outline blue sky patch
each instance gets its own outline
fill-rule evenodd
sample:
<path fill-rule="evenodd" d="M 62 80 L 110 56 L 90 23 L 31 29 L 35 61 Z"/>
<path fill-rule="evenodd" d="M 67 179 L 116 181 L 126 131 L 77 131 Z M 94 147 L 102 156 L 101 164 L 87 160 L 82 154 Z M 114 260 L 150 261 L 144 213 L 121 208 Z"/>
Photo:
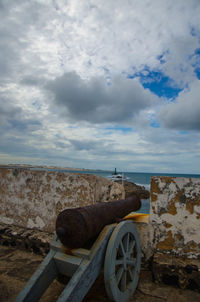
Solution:
<path fill-rule="evenodd" d="M 179 134 L 183 135 L 187 135 L 188 133 L 188 131 L 179 131 Z"/>
<path fill-rule="evenodd" d="M 196 56 L 197 55 L 200 55 L 200 48 L 197 48 L 195 51 Z"/>
<path fill-rule="evenodd" d="M 150 126 L 153 128 L 160 128 L 160 123 L 159 122 L 154 120 L 155 121 L 151 120 L 153 121 L 150 121 Z"/>
<path fill-rule="evenodd" d="M 35 108 L 36 106 L 36 109 L 40 110 L 41 108 L 41 106 L 38 100 L 34 100 L 36 101 L 32 102 L 32 104 Z"/>
<path fill-rule="evenodd" d="M 193 64 L 194 68 L 194 72 L 195 72 L 198 79 L 200 79 L 200 48 L 199 48 L 195 50 L 195 55 L 194 53 L 195 57 L 195 64 Z"/>
<path fill-rule="evenodd" d="M 200 80 L 200 68 L 197 68 L 194 70 L 198 79 Z"/>
<path fill-rule="evenodd" d="M 114 131 L 112 130 L 116 131 L 120 131 L 126 133 L 131 132 L 134 130 L 130 127 L 127 127 L 115 125 L 115 126 L 106 127 L 105 130 L 109 130 Z"/>
<path fill-rule="evenodd" d="M 165 56 L 169 53 L 169 50 L 166 51 L 162 53 L 164 54 L 162 54 L 158 56 L 157 57 L 157 58 L 161 64 L 167 63 L 166 62 Z"/>
<path fill-rule="evenodd" d="M 147 88 L 160 97 L 164 96 L 165 97 L 170 98 L 177 97 L 179 93 L 182 89 L 175 87 L 172 85 L 169 84 L 173 82 L 172 81 L 169 77 L 165 76 L 162 72 L 156 71 L 148 71 L 147 69 L 148 74 L 146 75 L 142 74 L 138 75 L 140 76 L 140 81 L 144 88 Z"/>

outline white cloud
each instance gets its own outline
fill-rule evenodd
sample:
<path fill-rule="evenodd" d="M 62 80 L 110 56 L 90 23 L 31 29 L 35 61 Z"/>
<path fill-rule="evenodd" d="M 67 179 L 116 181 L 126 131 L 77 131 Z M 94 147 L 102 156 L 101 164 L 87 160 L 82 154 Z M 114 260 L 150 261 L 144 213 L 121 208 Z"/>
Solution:
<path fill-rule="evenodd" d="M 82 2 L 74 0 L 66 2 L 36 1 L 21 2 L 21 4 L 13 3 L 11 7 L 5 2 L 5 9 L 2 14 L 3 33 L 2 46 L 8 59 L 11 51 L 12 60 L 18 59 L 14 70 L 20 70 L 23 65 L 23 73 L 30 72 L 53 78 L 66 72 L 74 71 L 84 78 L 88 78 L 99 75 L 104 75 L 106 69 L 113 75 L 123 71 L 136 72 L 143 70 L 144 66 L 149 66 L 150 69 L 161 68 L 176 81 L 181 71 L 183 63 L 187 72 L 181 73 L 188 76 L 183 81 L 189 81 L 193 76 L 193 70 L 187 56 L 192 54 L 197 46 L 200 29 L 199 20 L 200 8 L 199 1 L 162 1 L 158 0 L 152 1 L 148 0 L 140 1 L 96 1 Z M 157 57 L 164 54 L 166 62 L 162 67 Z M 191 35 L 192 28 L 196 29 L 197 35 Z"/>
<path fill-rule="evenodd" d="M 169 128 L 183 130 L 195 130 L 200 131 L 200 80 L 197 79 L 191 83 L 188 88 L 182 91 L 177 98 L 175 103 L 171 103 L 164 106 L 160 113 L 160 119 L 164 126 Z"/>
<path fill-rule="evenodd" d="M 28 161 L 33 162 L 95 168 L 112 168 L 119 165 L 121 169 L 160 171 L 166 169 L 186 169 L 181 166 L 182 161 L 186 162 L 188 171 L 197 171 L 195 161 L 199 160 L 197 155 L 199 136 L 198 132 L 182 134 L 170 129 L 199 130 L 199 83 L 193 70 L 199 63 L 198 55 L 193 56 L 195 49 L 199 48 L 200 30 L 199 16 L 200 12 L 199 0 L 172 0 L 164 1 L 158 0 L 130 1 L 126 0 L 100 1 L 93 0 L 87 1 L 20 0 L 20 1 L 0 1 L 1 28 L 0 33 L 0 104 L 1 124 L 0 161 Z M 139 80 L 139 74 L 145 74 L 145 70 L 162 72 L 172 80 L 170 84 L 185 88 L 179 95 L 175 103 L 167 104 L 160 97 L 160 110 L 158 97 L 142 86 Z M 159 110 L 162 124 L 166 129 L 149 127 L 149 123 L 156 123 Z M 126 78 L 127 74 L 135 76 L 134 80 Z"/>

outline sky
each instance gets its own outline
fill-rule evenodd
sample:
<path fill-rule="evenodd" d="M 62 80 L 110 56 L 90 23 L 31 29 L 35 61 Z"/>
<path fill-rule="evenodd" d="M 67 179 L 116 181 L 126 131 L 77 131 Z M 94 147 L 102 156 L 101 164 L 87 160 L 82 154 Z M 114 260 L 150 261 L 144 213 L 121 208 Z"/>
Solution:
<path fill-rule="evenodd" d="M 0 164 L 11 163 L 112 170 L 116 167 L 120 171 L 200 174 L 200 0 L 194 0 L 67 0 L 15 0 L 0 0 Z"/>

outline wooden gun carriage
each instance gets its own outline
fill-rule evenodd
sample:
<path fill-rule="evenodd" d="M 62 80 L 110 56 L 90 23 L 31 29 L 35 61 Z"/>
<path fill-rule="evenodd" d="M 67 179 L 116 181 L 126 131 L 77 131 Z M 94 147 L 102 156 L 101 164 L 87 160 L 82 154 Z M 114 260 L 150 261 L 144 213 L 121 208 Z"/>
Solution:
<path fill-rule="evenodd" d="M 137 286 L 138 282 L 141 263 L 141 255 L 139 235 L 133 221 L 129 220 L 123 220 L 118 223 L 112 223 L 114 218 L 111 218 L 111 223 L 104 226 L 96 238 L 89 241 L 82 247 L 66 249 L 61 242 L 56 233 L 50 246 L 50 250 L 46 257 L 15 300 L 15 302 L 34 302 L 38 301 L 44 292 L 57 276 L 60 274 L 71 277 L 69 281 L 57 301 L 60 302 L 81 302 L 94 282 L 104 267 L 104 279 L 106 291 L 108 296 L 111 301 L 122 302 L 128 301 L 133 294 Z M 133 210 L 137 210 L 141 204 L 137 196 L 132 199 L 132 206 Z M 130 212 L 130 207 L 126 205 L 130 202 L 130 197 L 128 203 L 126 204 L 126 199 L 122 201 L 126 213 L 122 213 L 123 217 Z M 96 205 L 87 206 L 87 215 L 91 207 Z M 112 202 L 113 206 L 117 202 Z M 59 221 L 56 225 L 60 226 Z M 100 203 L 103 205 L 111 202 L 107 203 Z M 109 205 L 104 206 L 109 208 Z"/>

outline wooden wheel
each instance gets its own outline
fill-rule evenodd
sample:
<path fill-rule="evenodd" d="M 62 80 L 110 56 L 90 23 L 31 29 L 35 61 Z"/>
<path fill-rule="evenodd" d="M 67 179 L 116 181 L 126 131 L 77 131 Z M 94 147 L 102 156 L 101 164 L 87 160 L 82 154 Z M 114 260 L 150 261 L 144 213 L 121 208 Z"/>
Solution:
<path fill-rule="evenodd" d="M 135 226 L 133 222 L 128 220 L 119 223 L 114 230 L 109 240 L 106 252 L 104 267 L 104 277 L 106 290 L 109 297 L 111 301 L 120 302 L 124 302 L 128 301 L 133 294 L 137 286 L 138 282 L 141 263 L 141 255 L 139 235 Z"/>

